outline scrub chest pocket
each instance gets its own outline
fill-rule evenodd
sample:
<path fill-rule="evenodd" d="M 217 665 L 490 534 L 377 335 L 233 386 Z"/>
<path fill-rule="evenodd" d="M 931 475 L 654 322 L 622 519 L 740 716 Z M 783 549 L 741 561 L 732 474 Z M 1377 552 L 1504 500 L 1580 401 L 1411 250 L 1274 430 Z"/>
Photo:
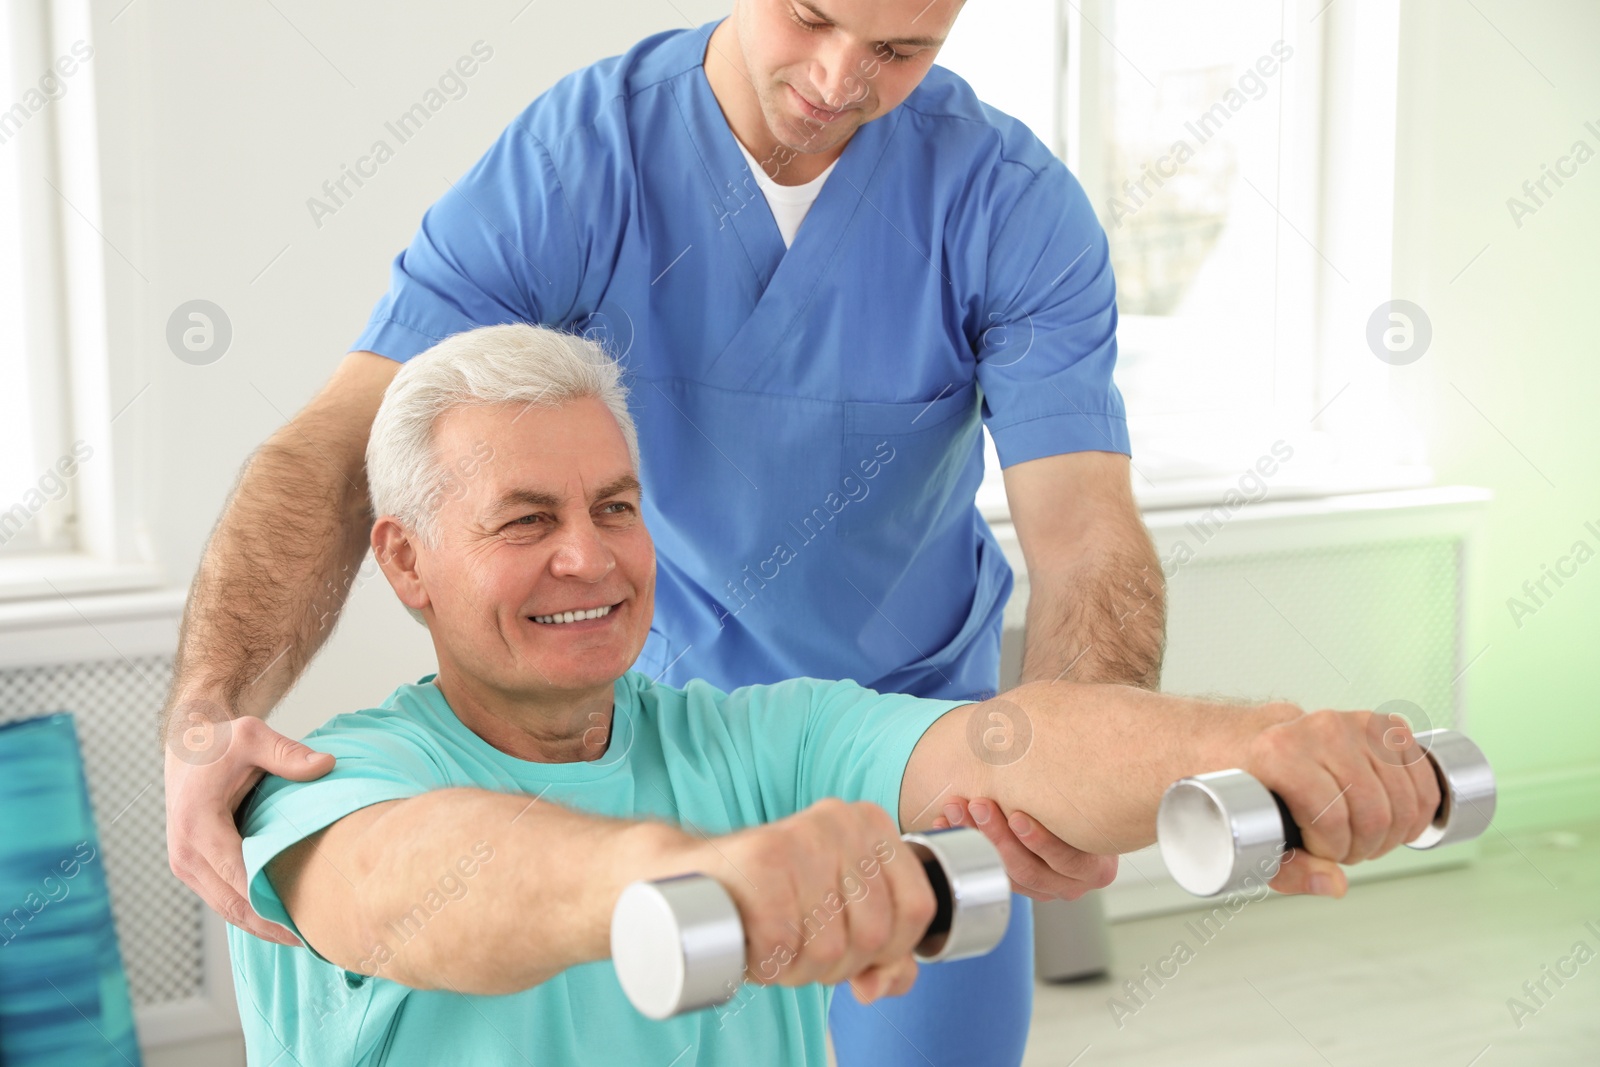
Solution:
<path fill-rule="evenodd" d="M 970 380 L 929 400 L 901 402 L 844 402 L 841 485 L 850 502 L 836 517 L 840 537 L 892 535 L 895 549 L 911 554 L 935 532 L 939 517 L 965 519 L 962 509 L 948 510 L 952 496 L 972 501 L 983 476 L 980 436 L 980 400 L 977 382 Z"/>

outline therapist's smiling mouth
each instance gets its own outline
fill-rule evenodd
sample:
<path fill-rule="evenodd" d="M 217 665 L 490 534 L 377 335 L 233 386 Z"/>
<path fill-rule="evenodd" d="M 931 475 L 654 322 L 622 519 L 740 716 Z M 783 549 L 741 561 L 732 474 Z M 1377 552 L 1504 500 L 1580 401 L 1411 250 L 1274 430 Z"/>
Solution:
<path fill-rule="evenodd" d="M 550 614 L 529 616 L 535 623 L 577 630 L 597 629 L 606 625 L 622 602 L 585 609 L 576 609 Z"/>
<path fill-rule="evenodd" d="M 847 108 L 832 110 L 820 107 L 813 103 L 791 85 L 787 85 L 790 91 L 804 113 L 820 121 L 830 123 L 836 120 L 851 109 Z"/>

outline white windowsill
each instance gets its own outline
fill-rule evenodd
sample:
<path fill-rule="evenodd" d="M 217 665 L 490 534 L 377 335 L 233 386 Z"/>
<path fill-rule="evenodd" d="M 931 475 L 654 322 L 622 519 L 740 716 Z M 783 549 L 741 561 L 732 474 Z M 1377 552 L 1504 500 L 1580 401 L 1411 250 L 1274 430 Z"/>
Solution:
<path fill-rule="evenodd" d="M 5 626 L 5 619 L 18 615 L 48 619 L 61 614 L 77 618 L 71 606 L 63 602 L 63 598 L 91 597 L 108 593 L 155 589 L 161 585 L 162 577 L 158 569 L 148 564 L 112 563 L 81 553 L 33 553 L 0 556 L 0 629 Z"/>
<path fill-rule="evenodd" d="M 0 669 L 173 654 L 187 591 L 179 587 L 110 590 L 104 585 L 87 589 L 88 575 L 83 575 L 85 583 L 70 591 L 60 585 L 59 574 L 51 579 L 60 589 L 59 595 L 46 589 L 46 596 L 0 602 Z M 133 581 L 136 571 L 118 576 L 127 583 Z"/>
<path fill-rule="evenodd" d="M 1427 487 L 1433 484 L 1433 472 L 1430 467 L 1418 465 L 1363 465 L 1343 464 L 1288 473 L 1286 469 L 1270 479 L 1266 499 L 1277 500 L 1315 499 L 1352 494 Z M 1150 485 L 1135 477 L 1134 496 L 1142 511 L 1159 511 L 1177 508 L 1206 507 L 1221 503 L 1229 491 L 1242 492 L 1239 473 L 1162 481 Z"/>
<path fill-rule="evenodd" d="M 1435 484 L 1431 467 L 1419 465 L 1364 465 L 1342 464 L 1291 471 L 1285 468 L 1269 480 L 1265 500 L 1303 500 L 1400 489 L 1424 488 Z M 1141 511 L 1146 513 L 1183 508 L 1201 508 L 1221 504 L 1229 490 L 1239 492 L 1242 472 L 1147 482 L 1134 474 L 1134 497 Z M 995 473 L 986 477 L 976 497 L 980 512 L 991 525 L 1009 524 L 1010 515 L 1002 479 Z"/>

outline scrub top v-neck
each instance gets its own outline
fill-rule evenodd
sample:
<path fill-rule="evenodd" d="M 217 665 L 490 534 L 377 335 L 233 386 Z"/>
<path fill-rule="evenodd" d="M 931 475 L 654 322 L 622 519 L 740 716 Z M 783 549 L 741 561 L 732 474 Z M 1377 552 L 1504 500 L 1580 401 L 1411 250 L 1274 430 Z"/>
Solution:
<path fill-rule="evenodd" d="M 739 148 L 777 224 L 786 246 L 792 244 L 795 233 L 803 222 L 821 189 L 837 164 L 836 160 L 828 165 L 818 176 L 798 186 L 787 186 L 779 184 L 766 174 L 760 163 L 741 142 Z"/>
<path fill-rule="evenodd" d="M 853 679 L 872 688 L 959 700 L 993 691 L 998 673 L 1001 617 L 1014 577 L 973 499 L 983 474 L 980 418 L 993 435 L 1002 466 L 1081 449 L 1129 453 L 1122 399 L 1112 380 L 1117 314 L 1107 241 L 1078 182 L 1022 124 L 980 103 L 962 79 L 936 65 L 902 105 L 861 127 L 848 142 L 788 249 L 705 76 L 703 60 L 712 25 L 661 34 L 564 78 L 520 113 L 476 164 L 428 209 L 411 244 L 392 261 L 390 285 L 354 346 L 403 361 L 456 331 L 521 320 L 580 332 L 600 342 L 622 363 L 640 439 L 645 519 L 657 546 L 656 621 L 635 669 L 673 685 L 700 677 L 723 689 L 799 676 Z"/>

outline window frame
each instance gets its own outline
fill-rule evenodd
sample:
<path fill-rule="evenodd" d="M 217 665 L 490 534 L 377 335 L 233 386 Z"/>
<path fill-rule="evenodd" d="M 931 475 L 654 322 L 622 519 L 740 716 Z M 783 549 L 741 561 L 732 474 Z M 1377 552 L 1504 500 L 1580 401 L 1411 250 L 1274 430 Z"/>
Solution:
<path fill-rule="evenodd" d="M 137 345 L 121 344 L 113 362 L 107 309 L 115 296 L 119 306 L 143 309 L 150 281 L 133 265 L 141 259 L 137 232 L 109 237 L 102 180 L 98 79 L 97 31 L 108 19 L 96 15 L 89 0 L 2 0 L 12 29 L 9 46 L 21 80 L 42 73 L 81 41 L 93 51 L 75 67 L 64 93 L 30 116 L 22 133 L 6 146 L 27 149 L 19 163 L 24 218 L 27 330 L 34 407 L 50 416 L 37 422 L 41 472 L 80 443 L 91 455 L 78 464 L 65 497 L 34 516 L 48 534 L 24 547 L 15 543 L 0 549 L 0 602 L 40 602 L 39 611 L 72 594 L 153 588 L 162 584 L 143 517 L 145 432 L 139 413 L 124 416 L 152 382 Z M 119 132 L 117 174 L 137 169 L 141 128 Z M 114 101 L 114 108 L 126 107 L 143 123 L 136 101 Z"/>
<path fill-rule="evenodd" d="M 1280 117 L 1280 176 L 1275 203 L 1279 266 L 1275 273 L 1274 401 L 1259 410 L 1260 435 L 1270 442 L 1273 423 L 1298 425 L 1313 439 L 1316 470 L 1302 469 L 1281 494 L 1306 497 L 1342 492 L 1432 484 L 1419 430 L 1396 409 L 1390 389 L 1396 369 L 1375 358 L 1363 345 L 1365 319 L 1378 304 L 1393 297 L 1394 223 L 1394 194 L 1398 103 L 1399 11 L 1395 5 L 1358 0 L 1283 0 L 1283 40 L 1295 49 L 1292 61 L 1284 64 Z M 1056 45 L 1054 128 L 1036 131 L 1073 172 L 1100 210 L 1094 113 L 1086 110 L 1084 85 L 1114 53 L 1096 28 L 1109 0 L 1051 0 L 1049 32 Z M 1151 480 L 1134 473 L 1135 496 L 1148 508 L 1209 502 L 1236 471 L 1226 459 L 1193 475 Z M 1205 414 L 1140 416 L 1136 393 L 1128 398 L 1136 469 L 1143 440 L 1194 442 Z M 1007 518 L 999 465 L 989 462 L 978 506 L 991 519 Z M 1140 345 L 1140 315 L 1119 318 L 1119 344 Z"/>
<path fill-rule="evenodd" d="M 1275 186 L 1262 192 L 1273 197 L 1270 209 L 1278 213 L 1274 225 L 1272 406 L 1308 415 L 1314 410 L 1312 358 L 1315 347 L 1314 293 L 1317 283 L 1317 252 L 1294 231 L 1311 231 L 1310 240 L 1316 242 L 1316 212 L 1319 201 L 1320 141 L 1324 89 L 1321 62 L 1324 43 L 1319 21 L 1306 23 L 1295 16 L 1301 0 L 1278 0 L 1280 39 L 1292 49 L 1292 62 L 1282 62 L 1275 77 L 1278 84 L 1277 132 L 1279 151 Z M 1097 27 L 1107 22 L 1105 11 L 1118 0 L 1086 0 L 1065 5 L 1065 33 L 1071 46 L 1060 67 L 1064 157 L 1099 213 L 1105 204 L 1104 165 L 1099 161 L 1103 109 L 1089 105 L 1095 99 L 1088 86 L 1097 85 L 1105 66 L 1126 61 Z M 1119 311 L 1119 352 L 1141 360 L 1181 359 L 1158 335 L 1177 331 L 1176 322 L 1163 316 L 1133 314 Z M 1263 54 L 1274 41 L 1262 41 Z M 1130 410 L 1130 423 L 1141 417 Z"/>
<path fill-rule="evenodd" d="M 15 295 L 27 380 L 28 421 L 35 467 L 46 466 L 71 450 L 71 431 L 67 381 L 59 328 L 61 299 L 58 220 L 49 183 L 59 182 L 54 157 L 55 135 L 51 114 L 57 101 L 51 100 L 16 130 L 0 149 L 14 154 L 18 197 L 15 223 L 22 265 L 21 291 Z M 0 44 L 6 51 L 3 83 L 0 87 L 0 107 L 8 108 L 20 102 L 34 72 L 44 73 L 51 65 L 48 28 L 39 4 L 25 0 L 5 0 L 5 35 Z M 29 553 L 75 551 L 76 478 L 66 480 L 66 491 L 60 499 L 47 501 L 16 534 L 0 546 L 0 557 Z M 23 501 L 0 501 L 0 511 L 8 511 Z"/>

